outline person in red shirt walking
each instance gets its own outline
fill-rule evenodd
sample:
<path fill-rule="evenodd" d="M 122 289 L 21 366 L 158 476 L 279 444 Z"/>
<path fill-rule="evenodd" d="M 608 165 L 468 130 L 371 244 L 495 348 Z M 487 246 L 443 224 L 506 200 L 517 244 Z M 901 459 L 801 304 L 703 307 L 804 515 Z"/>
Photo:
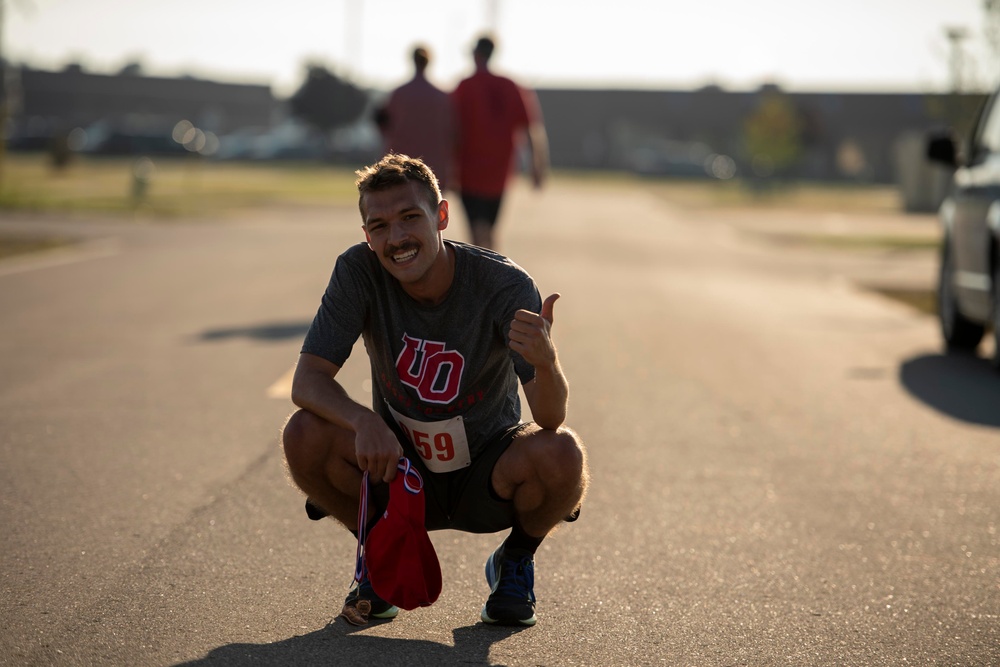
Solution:
<path fill-rule="evenodd" d="M 494 74 L 487 67 L 496 45 L 490 37 L 484 36 L 478 40 L 473 51 L 475 73 L 459 83 L 452 96 L 458 130 L 457 158 L 456 163 L 458 190 L 469 222 L 473 245 L 495 250 L 494 230 L 509 176 L 512 171 L 517 148 L 523 140 L 531 155 L 531 173 L 536 189 L 542 186 L 548 170 L 548 143 L 537 98 L 533 92 L 519 86 L 511 79 Z"/>

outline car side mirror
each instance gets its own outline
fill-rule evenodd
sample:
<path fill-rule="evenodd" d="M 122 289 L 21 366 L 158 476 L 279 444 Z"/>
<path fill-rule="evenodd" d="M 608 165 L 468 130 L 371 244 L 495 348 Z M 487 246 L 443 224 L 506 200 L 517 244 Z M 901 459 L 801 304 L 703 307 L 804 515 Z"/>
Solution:
<path fill-rule="evenodd" d="M 959 158 L 956 143 L 951 133 L 941 133 L 932 135 L 929 139 L 927 146 L 926 157 L 931 161 L 941 163 L 950 167 L 954 168 L 959 166 Z"/>

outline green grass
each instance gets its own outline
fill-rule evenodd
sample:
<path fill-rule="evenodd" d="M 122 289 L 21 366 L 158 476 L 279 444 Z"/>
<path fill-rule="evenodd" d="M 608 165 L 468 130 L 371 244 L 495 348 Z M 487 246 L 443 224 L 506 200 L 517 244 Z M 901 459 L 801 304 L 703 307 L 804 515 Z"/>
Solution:
<path fill-rule="evenodd" d="M 934 290 L 928 290 L 912 289 L 908 290 L 900 289 L 874 288 L 871 290 L 907 305 L 924 314 L 933 315 L 937 315 L 937 297 Z"/>
<path fill-rule="evenodd" d="M 66 245 L 73 242 L 68 239 L 55 237 L 45 238 L 0 237 L 0 260 L 11 256 L 48 250 Z"/>
<path fill-rule="evenodd" d="M 555 179 L 570 180 L 602 187 L 637 186 L 678 207 L 692 209 L 748 208 L 761 210 L 776 209 L 789 209 L 815 211 L 877 213 L 882 212 L 898 213 L 902 206 L 898 190 L 895 186 L 850 183 L 776 182 L 765 187 L 755 186 L 738 179 L 725 181 L 708 179 L 673 178 L 640 176 L 626 172 L 614 172 L 579 170 L 560 170 L 553 175 Z"/>
<path fill-rule="evenodd" d="M 843 250 L 882 250 L 905 251 L 921 251 L 936 250 L 940 245 L 940 238 L 928 236 L 845 234 L 807 234 L 771 233 L 763 235 L 771 240 L 780 244 L 787 245 L 822 247 Z"/>
<path fill-rule="evenodd" d="M 7 154 L 0 184 L 0 209 L 115 213 L 130 214 L 139 206 L 143 212 L 160 218 L 204 214 L 224 214 L 257 207 L 307 205 L 354 205 L 356 198 L 352 168 L 318 163 L 239 163 L 206 161 L 194 156 L 156 158 L 146 194 L 139 202 L 133 196 L 133 158 L 99 158 L 77 155 L 63 171 L 54 170 L 45 154 Z M 764 190 L 751 188 L 738 181 L 685 180 L 644 178 L 626 173 L 575 171 L 556 171 L 554 179 L 612 188 L 624 185 L 643 188 L 676 205 L 691 208 L 721 208 L 734 207 L 764 209 L 784 208 L 867 212 L 900 211 L 897 189 L 887 186 L 808 184 L 785 184 Z"/>
<path fill-rule="evenodd" d="M 217 163 L 185 158 L 155 159 L 145 195 L 140 199 L 134 198 L 132 171 L 136 160 L 129 158 L 92 158 L 77 156 L 65 170 L 54 171 L 46 155 L 6 154 L 0 185 L 0 212 L 14 210 L 38 212 L 95 213 L 132 220 L 138 211 L 146 218 L 167 220 L 188 217 L 219 218 L 265 207 L 356 205 L 355 175 L 350 168 L 317 164 L 295 164 Z M 0 258 L 48 249 L 67 244 L 67 239 L 27 239 L 20 237 L 0 237 Z"/>
<path fill-rule="evenodd" d="M 356 206 L 355 176 L 352 168 L 316 163 L 238 163 L 205 161 L 194 156 L 155 158 L 145 195 L 137 199 L 133 191 L 134 158 L 98 158 L 76 155 L 67 168 L 56 172 L 45 154 L 6 154 L 0 185 L 0 209 L 47 212 L 99 213 L 129 221 L 140 211 L 143 219 L 219 218 L 253 209 L 302 206 Z M 678 207 L 693 209 L 751 208 L 759 210 L 792 208 L 806 211 L 899 212 L 898 195 L 893 187 L 809 184 L 785 184 L 762 191 L 736 181 L 652 179 L 619 172 L 568 171 L 555 171 L 552 179 L 603 188 L 642 188 Z M 856 249 L 861 247 L 926 248 L 932 243 L 925 239 L 906 239 L 843 237 L 803 234 L 789 237 L 788 242 Z M 0 255 L 31 251 L 33 245 L 0 239 Z"/>
<path fill-rule="evenodd" d="M 251 208 L 299 205 L 353 205 L 356 201 L 355 177 L 352 170 L 345 167 L 311 164 L 255 164 L 207 162 L 194 157 L 155 158 L 144 197 L 134 197 L 132 172 L 135 160 L 127 158 L 92 158 L 77 156 L 65 170 L 55 171 L 45 155 L 7 155 L 0 187 L 0 210 L 95 212 L 127 215 L 139 210 L 148 215 L 166 218 L 197 215 L 223 215 Z"/>
<path fill-rule="evenodd" d="M 632 178 L 641 183 L 646 189 L 670 203 L 685 208 L 701 209 L 712 208 L 786 209 L 851 213 L 898 213 L 901 209 L 900 195 L 896 187 L 884 185 L 813 183 L 782 183 L 773 185 L 765 189 L 751 187 L 745 182 L 737 180 L 726 181 Z"/>

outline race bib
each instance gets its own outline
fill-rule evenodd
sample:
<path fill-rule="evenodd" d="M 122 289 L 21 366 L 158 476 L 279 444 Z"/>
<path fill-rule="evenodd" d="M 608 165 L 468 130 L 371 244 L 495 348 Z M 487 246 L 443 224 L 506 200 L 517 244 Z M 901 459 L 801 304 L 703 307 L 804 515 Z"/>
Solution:
<path fill-rule="evenodd" d="M 386 401 L 387 406 L 399 426 L 403 430 L 428 469 L 435 473 L 447 473 L 467 467 L 471 464 L 471 456 L 463 419 L 461 415 L 447 420 L 426 422 L 407 417 L 399 413 Z"/>

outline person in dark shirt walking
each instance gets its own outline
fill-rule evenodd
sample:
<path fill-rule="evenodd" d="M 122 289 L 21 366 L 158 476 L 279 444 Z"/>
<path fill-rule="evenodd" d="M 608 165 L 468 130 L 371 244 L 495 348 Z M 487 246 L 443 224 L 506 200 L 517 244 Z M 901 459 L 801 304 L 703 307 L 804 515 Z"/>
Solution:
<path fill-rule="evenodd" d="M 411 80 L 392 91 L 386 101 L 376 113 L 376 122 L 382 135 L 385 152 L 403 154 L 420 159 L 431 168 L 437 178 L 442 191 L 450 186 L 456 134 L 452 105 L 448 93 L 441 90 L 428 80 L 426 72 L 430 62 L 430 52 L 422 46 L 417 46 L 412 53 L 415 74 Z"/>
<path fill-rule="evenodd" d="M 386 504 L 387 484 L 395 477 L 400 456 L 408 457 L 424 479 L 427 530 L 452 529 L 475 533 L 510 532 L 486 562 L 486 578 L 491 590 L 480 614 L 485 623 L 535 625 L 534 555 L 541 542 L 560 522 L 577 518 L 588 480 L 585 449 L 578 435 L 565 425 L 569 389 L 551 333 L 557 293 L 543 299 L 529 273 L 509 259 L 488 249 L 444 239 L 449 222 L 449 203 L 442 198 L 434 173 L 420 160 L 392 154 L 358 172 L 359 203 L 366 242 L 354 245 L 340 255 L 302 348 L 293 381 L 292 400 L 300 409 L 291 416 L 283 431 L 284 455 L 292 481 L 307 495 L 307 510 L 314 519 L 329 514 L 354 532 L 376 525 Z M 359 337 L 364 339 L 373 381 L 371 408 L 354 401 L 335 378 Z M 352 623 L 397 616 L 397 606 L 377 596 L 369 580 L 363 576 L 345 600 L 344 616 Z M 358 525 L 359 491 L 364 472 L 375 482 L 366 526 Z M 527 399 L 532 421 L 522 421 L 518 385 Z"/>

